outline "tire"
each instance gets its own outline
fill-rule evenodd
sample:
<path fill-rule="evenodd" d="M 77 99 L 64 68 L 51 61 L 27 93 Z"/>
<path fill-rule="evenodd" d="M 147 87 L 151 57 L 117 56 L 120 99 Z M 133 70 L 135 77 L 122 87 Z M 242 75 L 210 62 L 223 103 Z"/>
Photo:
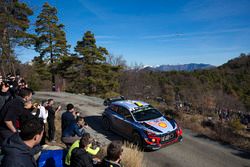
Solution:
<path fill-rule="evenodd" d="M 132 141 L 134 145 L 136 145 L 140 148 L 142 148 L 142 140 L 139 134 L 137 132 L 133 134 L 133 138 L 131 139 L 134 141 Z"/>
<path fill-rule="evenodd" d="M 110 131 L 111 123 L 110 125 L 110 121 L 107 117 L 103 117 L 102 122 L 104 130 L 108 131 L 109 129 Z"/>

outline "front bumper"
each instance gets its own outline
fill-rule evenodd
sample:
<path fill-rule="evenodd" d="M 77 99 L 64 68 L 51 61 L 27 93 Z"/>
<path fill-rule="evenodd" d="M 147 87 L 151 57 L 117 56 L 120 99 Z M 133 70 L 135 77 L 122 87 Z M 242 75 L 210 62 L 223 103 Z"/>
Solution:
<path fill-rule="evenodd" d="M 157 150 L 168 145 L 178 142 L 180 142 L 184 139 L 183 138 L 182 136 L 179 136 L 173 140 L 171 140 L 171 141 L 160 144 L 155 143 L 149 144 L 146 140 L 145 143 L 144 148 L 150 150 Z"/>

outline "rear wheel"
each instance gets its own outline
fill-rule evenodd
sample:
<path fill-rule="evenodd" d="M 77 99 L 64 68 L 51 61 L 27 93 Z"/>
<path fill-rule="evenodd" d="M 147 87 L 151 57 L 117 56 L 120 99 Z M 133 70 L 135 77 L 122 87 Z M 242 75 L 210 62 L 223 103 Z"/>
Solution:
<path fill-rule="evenodd" d="M 106 130 L 106 131 L 110 130 L 110 122 L 108 118 L 107 117 L 103 117 L 102 122 L 104 130 Z"/>

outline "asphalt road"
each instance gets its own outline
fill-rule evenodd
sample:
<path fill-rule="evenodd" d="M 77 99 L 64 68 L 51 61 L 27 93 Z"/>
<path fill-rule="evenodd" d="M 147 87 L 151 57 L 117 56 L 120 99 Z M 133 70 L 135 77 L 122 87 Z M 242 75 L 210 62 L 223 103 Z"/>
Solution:
<path fill-rule="evenodd" d="M 148 166 L 161 167 L 250 167 L 250 153 L 245 152 L 232 147 L 228 145 L 224 145 L 206 138 L 206 137 L 199 135 L 188 130 L 184 130 L 184 138 L 183 142 L 174 144 L 166 147 L 154 152 L 149 152 L 145 153 L 145 157 L 148 161 Z"/>
<path fill-rule="evenodd" d="M 183 142 L 173 144 L 156 151 L 144 153 L 144 158 L 148 167 L 250 167 L 250 152 L 245 152 L 227 145 L 224 145 L 218 142 L 212 141 L 203 136 L 199 135 L 188 130 L 184 130 L 184 138 Z M 64 103 L 62 104 L 72 103 L 82 112 L 87 116 L 86 120 L 89 124 L 89 128 L 88 131 L 96 138 L 103 143 L 107 143 L 111 140 L 122 138 L 111 132 L 107 132 L 103 130 L 100 122 L 101 120 L 101 114 L 105 107 L 102 104 L 103 100 L 98 98 L 85 96 L 81 95 L 75 95 L 67 93 L 36 92 L 35 98 L 42 99 L 53 98 L 57 102 Z"/>

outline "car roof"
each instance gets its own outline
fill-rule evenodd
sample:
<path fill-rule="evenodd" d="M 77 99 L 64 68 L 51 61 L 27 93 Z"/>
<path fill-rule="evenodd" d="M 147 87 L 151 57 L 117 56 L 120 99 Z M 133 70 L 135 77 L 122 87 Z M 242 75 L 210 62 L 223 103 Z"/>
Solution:
<path fill-rule="evenodd" d="M 141 107 L 149 106 L 149 104 L 145 102 L 136 100 L 119 100 L 121 101 L 116 101 L 111 103 L 118 106 L 121 106 L 129 110 L 130 111 L 134 110 Z"/>

